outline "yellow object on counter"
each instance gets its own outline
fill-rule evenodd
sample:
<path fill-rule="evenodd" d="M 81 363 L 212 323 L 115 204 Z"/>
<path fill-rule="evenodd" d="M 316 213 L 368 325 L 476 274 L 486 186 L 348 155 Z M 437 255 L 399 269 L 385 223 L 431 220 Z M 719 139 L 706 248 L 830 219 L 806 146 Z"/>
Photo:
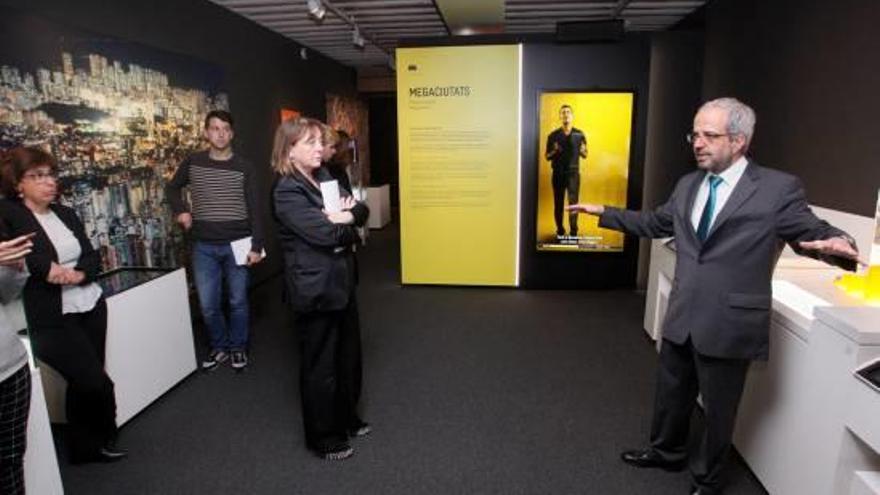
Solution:
<path fill-rule="evenodd" d="M 880 305 L 880 265 L 871 265 L 868 269 L 865 279 L 864 296 L 867 303 L 873 305 Z"/>
<path fill-rule="evenodd" d="M 835 280 L 834 284 L 849 295 L 865 300 L 866 304 L 880 306 L 880 265 L 874 265 L 869 267 L 867 271 L 862 273 L 847 273 L 843 274 Z"/>

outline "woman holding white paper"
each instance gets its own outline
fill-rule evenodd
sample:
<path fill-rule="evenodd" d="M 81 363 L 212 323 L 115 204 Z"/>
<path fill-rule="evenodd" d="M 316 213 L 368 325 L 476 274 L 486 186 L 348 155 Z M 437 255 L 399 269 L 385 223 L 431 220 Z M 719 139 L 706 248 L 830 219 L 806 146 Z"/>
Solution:
<path fill-rule="evenodd" d="M 356 409 L 361 387 L 361 355 L 359 321 L 355 291 L 357 276 L 354 248 L 359 241 L 356 227 L 364 225 L 368 215 L 367 206 L 353 199 L 347 189 L 339 187 L 341 211 L 326 211 L 321 182 L 333 180 L 328 171 L 320 166 L 323 144 L 321 123 L 314 119 L 298 118 L 282 122 L 276 133 L 271 164 L 278 177 L 273 190 L 273 207 L 285 260 L 285 276 L 288 300 L 293 311 L 301 345 L 301 394 L 307 447 L 325 460 L 342 460 L 354 454 L 348 438 L 369 434 L 370 427 L 360 419 Z"/>
<path fill-rule="evenodd" d="M 72 463 L 119 461 L 128 454 L 114 445 L 117 435 L 114 384 L 104 369 L 107 309 L 101 288 L 95 281 L 101 266 L 100 256 L 86 235 L 83 224 L 73 209 L 57 203 L 58 189 L 58 169 L 54 158 L 40 149 L 20 147 L 8 151 L 2 161 L 2 191 L 7 199 L 3 199 L 0 210 L 12 236 L 31 235 L 32 251 L 25 256 L 26 267 L 30 274 L 22 293 L 24 310 L 35 356 L 61 374 L 67 382 L 66 409 L 68 424 L 67 443 Z"/>

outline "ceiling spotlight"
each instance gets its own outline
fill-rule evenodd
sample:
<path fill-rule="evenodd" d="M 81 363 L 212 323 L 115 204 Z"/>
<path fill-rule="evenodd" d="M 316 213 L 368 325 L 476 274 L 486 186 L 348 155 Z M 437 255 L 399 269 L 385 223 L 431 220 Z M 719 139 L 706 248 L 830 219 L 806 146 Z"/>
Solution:
<path fill-rule="evenodd" d="M 360 34 L 359 30 L 356 26 L 352 32 L 352 41 L 353 45 L 361 49 L 365 48 L 365 41 L 364 37 Z"/>
<path fill-rule="evenodd" d="M 323 4 L 321 0 L 306 0 L 307 8 L 310 16 L 317 20 L 322 20 L 326 13 L 326 8 Z"/>

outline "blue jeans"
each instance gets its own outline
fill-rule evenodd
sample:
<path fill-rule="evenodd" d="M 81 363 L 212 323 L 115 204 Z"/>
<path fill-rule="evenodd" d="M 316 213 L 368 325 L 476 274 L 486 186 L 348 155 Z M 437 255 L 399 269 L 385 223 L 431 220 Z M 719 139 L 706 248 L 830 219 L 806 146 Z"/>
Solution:
<path fill-rule="evenodd" d="M 208 330 L 210 348 L 225 351 L 246 350 L 249 326 L 249 314 L 247 293 L 249 276 L 248 266 L 236 264 L 230 243 L 211 243 L 196 241 L 193 247 L 193 271 L 203 317 Z M 230 312 L 228 325 L 224 316 L 221 302 L 222 292 L 222 279 L 226 281 Z"/>

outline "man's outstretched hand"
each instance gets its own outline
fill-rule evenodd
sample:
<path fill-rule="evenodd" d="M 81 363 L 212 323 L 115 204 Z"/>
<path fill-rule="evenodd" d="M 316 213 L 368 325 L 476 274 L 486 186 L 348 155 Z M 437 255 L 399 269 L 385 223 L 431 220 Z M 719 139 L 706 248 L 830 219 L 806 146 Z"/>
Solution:
<path fill-rule="evenodd" d="M 567 211 L 577 213 L 582 213 L 594 215 L 598 216 L 604 214 L 604 206 L 600 205 L 590 204 L 574 204 L 576 205 L 571 205 L 566 208 Z"/>
<path fill-rule="evenodd" d="M 823 255 L 835 256 L 854 260 L 865 267 L 865 262 L 859 259 L 857 250 L 852 246 L 848 240 L 842 237 L 833 237 L 828 239 L 811 241 L 805 241 L 798 243 L 802 249 L 817 252 Z"/>

